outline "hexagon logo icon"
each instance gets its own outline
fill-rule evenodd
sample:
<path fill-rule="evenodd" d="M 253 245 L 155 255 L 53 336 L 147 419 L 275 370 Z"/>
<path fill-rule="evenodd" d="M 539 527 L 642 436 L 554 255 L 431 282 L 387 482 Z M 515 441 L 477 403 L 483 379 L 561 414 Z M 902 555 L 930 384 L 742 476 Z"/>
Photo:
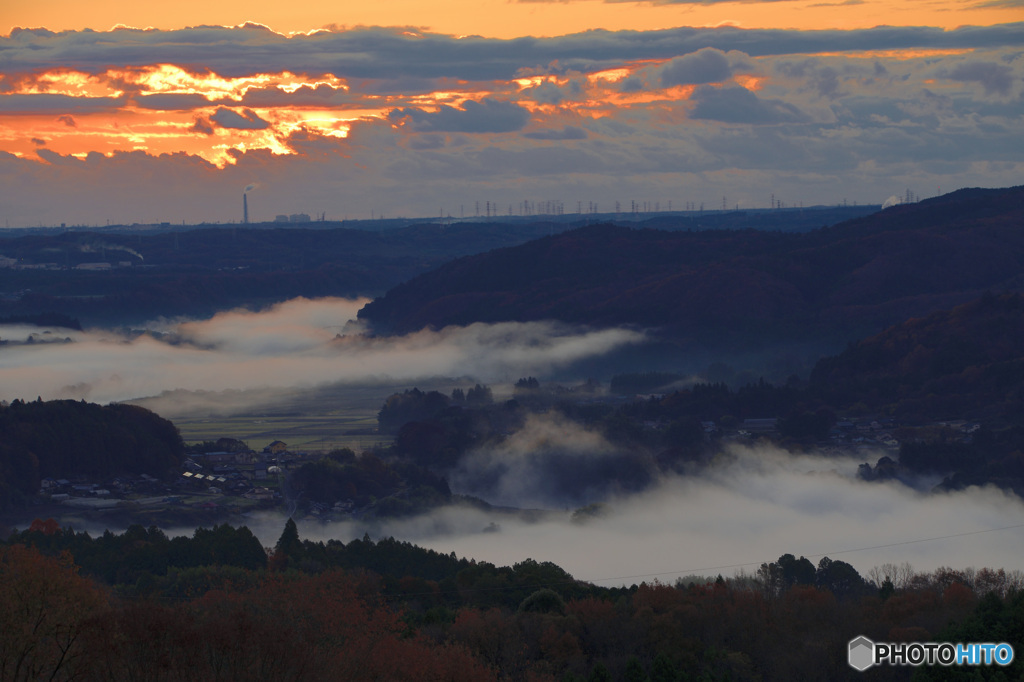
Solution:
<path fill-rule="evenodd" d="M 849 642 L 848 655 L 848 661 L 850 666 L 859 671 L 863 671 L 874 665 L 874 643 L 862 635 Z"/>

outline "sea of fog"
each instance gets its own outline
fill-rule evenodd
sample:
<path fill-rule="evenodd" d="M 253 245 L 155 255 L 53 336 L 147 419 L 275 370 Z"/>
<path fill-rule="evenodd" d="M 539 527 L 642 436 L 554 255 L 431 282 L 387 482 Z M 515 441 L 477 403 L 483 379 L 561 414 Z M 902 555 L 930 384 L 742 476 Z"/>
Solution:
<path fill-rule="evenodd" d="M 423 331 L 399 337 L 375 337 L 364 333 L 355 316 L 366 300 L 329 299 L 294 299 L 260 311 L 239 310 L 224 312 L 204 320 L 155 320 L 136 330 L 89 329 L 81 332 L 66 329 L 40 330 L 32 327 L 0 325 L 0 338 L 10 341 L 0 354 L 0 399 L 84 399 L 98 404 L 156 396 L 175 390 L 214 392 L 293 388 L 343 384 L 353 385 L 409 383 L 432 377 L 468 376 L 486 382 L 513 380 L 526 374 L 541 375 L 579 360 L 597 356 L 644 340 L 644 334 L 624 329 L 582 330 L 546 322 L 481 324 Z M 239 395 L 237 404 L 218 406 L 240 412 L 256 408 Z M 158 401 L 146 405 L 162 414 Z M 31 336 L 34 343 L 22 343 Z"/>
<path fill-rule="evenodd" d="M 775 449 L 739 447 L 720 457 L 697 475 L 667 477 L 644 493 L 607 498 L 603 515 L 582 523 L 573 519 L 572 509 L 554 509 L 536 518 L 454 507 L 413 518 L 370 523 L 298 520 L 300 535 L 314 540 L 394 537 L 445 552 L 507 566 L 528 558 L 556 563 L 577 578 L 609 585 L 656 580 L 671 582 L 681 576 L 753 573 L 761 562 L 773 561 L 786 552 L 818 562 L 823 555 L 849 562 L 864 575 L 875 565 L 909 562 L 919 572 L 945 566 L 1024 570 L 1024 501 L 993 487 L 946 493 L 923 492 L 897 482 L 869 483 L 854 478 L 858 460 L 810 455 L 793 456 Z M 266 545 L 273 545 L 281 534 L 283 516 L 253 517 L 251 526 Z"/>
<path fill-rule="evenodd" d="M 300 535 L 313 540 L 392 537 L 504 566 L 527 558 L 559 564 L 577 578 L 612 585 L 658 579 L 669 583 L 679 576 L 747 573 L 787 552 L 816 561 L 825 555 L 851 563 L 863 574 L 878 564 L 908 562 L 921 572 L 943 566 L 1024 569 L 1024 502 L 993 487 L 943 493 L 930 492 L 936 480 L 870 483 L 855 478 L 856 466 L 872 457 L 849 458 L 816 454 L 794 455 L 767 447 L 736 446 L 690 475 L 658 477 L 641 493 L 625 493 L 609 485 L 567 502 L 552 488 L 550 461 L 535 456 L 541 450 L 598 459 L 617 452 L 599 434 L 554 417 L 539 414 L 497 448 L 470 453 L 449 479 L 454 492 L 481 496 L 496 505 L 546 511 L 530 515 L 453 506 L 416 518 L 372 522 L 299 520 Z M 91 329 L 82 332 L 2 326 L 0 337 L 11 342 L 0 350 L 0 400 L 73 398 L 102 403 L 150 397 L 145 405 L 162 414 L 161 397 L 183 391 L 214 393 L 208 409 L 240 413 L 272 403 L 275 393 L 324 386 L 412 385 L 429 377 L 468 377 L 488 383 L 545 373 L 643 341 L 644 334 L 628 330 L 583 330 L 546 323 L 477 324 L 390 338 L 369 337 L 353 320 L 364 301 L 337 299 L 297 299 L 260 311 L 228 311 L 205 320 L 157 320 L 136 331 Z M 284 526 L 284 516 L 268 513 L 245 519 L 267 547 L 274 545 Z M 605 503 L 604 513 L 581 523 L 571 519 L 574 505 L 596 501 Z M 190 529 L 165 529 L 171 534 L 192 534 Z"/>

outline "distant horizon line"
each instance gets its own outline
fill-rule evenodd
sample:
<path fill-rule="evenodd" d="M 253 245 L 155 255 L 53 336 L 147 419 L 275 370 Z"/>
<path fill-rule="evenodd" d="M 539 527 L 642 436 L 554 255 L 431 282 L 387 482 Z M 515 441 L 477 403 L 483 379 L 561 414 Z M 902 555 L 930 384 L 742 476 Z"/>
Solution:
<path fill-rule="evenodd" d="M 91 230 L 108 231 L 127 230 L 174 231 L 191 228 L 225 227 L 259 229 L 321 225 L 402 223 L 403 225 L 422 224 L 522 223 L 548 222 L 588 224 L 608 220 L 642 222 L 661 217 L 697 217 L 710 214 L 796 212 L 808 211 L 881 209 L 884 203 L 819 204 L 808 206 L 783 205 L 776 207 L 719 207 L 676 210 L 640 210 L 632 211 L 539 213 L 526 215 L 512 214 L 459 216 L 447 215 L 424 216 L 420 217 L 373 215 L 369 218 L 327 218 L 323 210 L 312 215 L 301 213 L 292 215 L 306 215 L 310 220 L 255 220 L 250 216 L 248 222 L 234 221 L 170 222 L 172 221 L 93 224 L 76 224 L 4 226 L 0 232 L 29 231 L 76 231 Z"/>

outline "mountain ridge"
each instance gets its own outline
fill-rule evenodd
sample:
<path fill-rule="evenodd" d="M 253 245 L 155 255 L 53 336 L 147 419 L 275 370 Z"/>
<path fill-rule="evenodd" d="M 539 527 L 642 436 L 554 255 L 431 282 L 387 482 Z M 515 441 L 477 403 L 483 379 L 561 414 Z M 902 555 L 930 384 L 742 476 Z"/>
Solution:
<path fill-rule="evenodd" d="M 903 205 L 812 232 L 800 234 L 749 230 L 673 232 L 602 225 L 589 226 L 517 245 L 457 259 L 403 283 L 366 305 L 358 315 L 380 334 L 403 334 L 423 328 L 483 322 L 553 320 L 595 327 L 632 326 L 654 329 L 669 338 L 745 344 L 754 336 L 823 334 L 856 339 L 912 317 L 965 303 L 987 290 L 1014 291 L 1024 288 L 1024 212 L 1024 186 L 997 190 L 964 189 L 915 204 Z"/>

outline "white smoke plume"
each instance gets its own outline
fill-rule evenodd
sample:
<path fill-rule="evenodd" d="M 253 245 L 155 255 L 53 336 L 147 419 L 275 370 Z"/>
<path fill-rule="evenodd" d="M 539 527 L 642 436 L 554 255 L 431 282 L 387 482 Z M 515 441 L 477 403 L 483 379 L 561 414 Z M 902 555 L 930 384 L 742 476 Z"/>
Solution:
<path fill-rule="evenodd" d="M 83 244 L 79 247 L 82 252 L 89 253 L 100 253 L 104 251 L 120 251 L 128 253 L 136 257 L 141 260 L 145 260 L 142 254 L 129 247 L 121 245 L 98 242 L 91 244 Z"/>

